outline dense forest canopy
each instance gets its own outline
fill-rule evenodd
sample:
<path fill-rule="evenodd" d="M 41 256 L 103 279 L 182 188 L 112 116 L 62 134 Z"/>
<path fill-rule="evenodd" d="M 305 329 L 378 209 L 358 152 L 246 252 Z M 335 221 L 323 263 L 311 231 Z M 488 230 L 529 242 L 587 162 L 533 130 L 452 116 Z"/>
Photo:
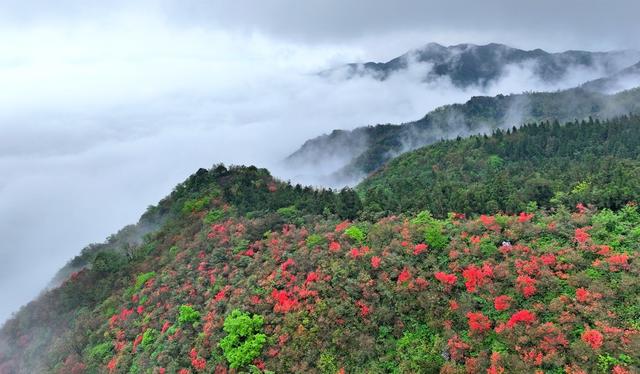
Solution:
<path fill-rule="evenodd" d="M 365 210 L 370 213 L 416 212 L 427 209 L 439 216 L 444 216 L 449 212 L 473 213 L 518 212 L 526 210 L 532 204 L 546 208 L 560 205 L 573 206 L 580 202 L 618 210 L 628 202 L 640 200 L 640 117 L 632 115 L 606 121 L 592 120 L 576 122 L 560 125 L 557 121 L 530 124 L 504 131 L 499 130 L 492 136 L 483 135 L 445 141 L 399 156 L 356 187 L 364 198 Z"/>

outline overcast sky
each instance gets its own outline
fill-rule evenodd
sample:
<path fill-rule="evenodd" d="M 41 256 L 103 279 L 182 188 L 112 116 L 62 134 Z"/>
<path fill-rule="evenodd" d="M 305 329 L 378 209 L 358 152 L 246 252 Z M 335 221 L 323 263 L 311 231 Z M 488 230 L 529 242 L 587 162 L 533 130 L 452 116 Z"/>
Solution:
<path fill-rule="evenodd" d="M 444 81 L 426 86 L 417 82 L 424 67 L 417 67 L 384 83 L 364 78 L 345 82 L 320 79 L 312 73 L 350 61 L 386 60 L 432 41 L 444 44 L 499 42 L 526 49 L 543 48 L 554 52 L 569 49 L 603 50 L 640 48 L 639 2 L 617 0 L 447 1 L 440 4 L 426 1 L 338 0 L 129 1 L 1 0 L 0 7 L 0 233 L 0 321 L 36 295 L 59 268 L 89 243 L 100 241 L 123 226 L 135 222 L 145 208 L 170 192 L 171 188 L 200 167 L 209 167 L 216 162 L 251 163 L 275 168 L 277 175 L 287 178 L 287 172 L 276 167 L 279 160 L 309 138 L 334 129 L 388 122 L 398 123 L 418 118 L 437 106 L 465 100 L 472 95 L 554 88 L 541 86 L 524 74 L 512 74 L 485 91 L 471 88 L 462 92 Z"/>

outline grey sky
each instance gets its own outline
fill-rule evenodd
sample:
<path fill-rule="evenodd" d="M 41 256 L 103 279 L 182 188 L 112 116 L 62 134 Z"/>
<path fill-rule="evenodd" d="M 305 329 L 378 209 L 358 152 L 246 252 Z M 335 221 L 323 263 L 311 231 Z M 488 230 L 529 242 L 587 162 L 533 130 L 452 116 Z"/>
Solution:
<path fill-rule="evenodd" d="M 432 41 L 445 44 L 500 42 L 523 48 L 544 48 L 550 50 L 640 48 L 640 24 L 635 19 L 640 7 L 636 1 L 449 1 L 438 4 L 425 1 L 338 0 L 205 1 L 92 1 L 4 0 L 0 4 L 0 134 L 0 321 L 37 294 L 57 269 L 89 243 L 100 241 L 137 217 L 192 172 L 218 162 L 251 163 L 274 168 L 278 176 L 289 177 L 286 170 L 279 170 L 276 162 L 309 138 L 334 129 L 389 122 L 397 123 L 417 119 L 436 106 L 468 99 L 472 95 L 567 87 L 589 77 L 594 72 L 579 72 L 558 87 L 546 87 L 532 79 L 526 70 L 515 70 L 485 91 L 474 88 L 462 91 L 443 80 L 426 86 L 417 82 L 426 66 L 418 66 L 383 83 L 365 78 L 344 82 L 323 80 L 310 73 L 345 62 L 387 59 Z"/>

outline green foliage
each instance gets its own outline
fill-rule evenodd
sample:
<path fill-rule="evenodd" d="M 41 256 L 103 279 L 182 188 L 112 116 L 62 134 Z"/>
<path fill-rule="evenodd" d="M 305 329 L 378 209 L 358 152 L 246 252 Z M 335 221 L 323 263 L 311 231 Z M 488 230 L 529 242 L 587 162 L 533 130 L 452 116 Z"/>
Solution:
<path fill-rule="evenodd" d="M 333 374 L 337 373 L 339 369 L 336 360 L 335 356 L 332 354 L 327 352 L 323 352 L 318 359 L 317 366 L 322 374 Z"/>
<path fill-rule="evenodd" d="M 355 225 L 352 225 L 345 230 L 345 234 L 350 238 L 355 241 L 359 244 L 363 244 L 365 240 L 366 236 L 365 232 L 359 227 Z"/>
<path fill-rule="evenodd" d="M 423 372 L 438 372 L 444 361 L 444 359 L 441 354 L 442 350 L 445 345 L 443 339 L 432 331 L 425 325 L 416 325 L 413 329 L 404 332 L 403 336 L 396 343 L 396 359 L 402 372 L 410 373 Z"/>
<path fill-rule="evenodd" d="M 110 273 L 114 273 L 121 269 L 124 265 L 126 263 L 126 259 L 121 254 L 114 252 L 108 252 L 99 252 L 95 257 L 92 262 L 92 267 L 97 272 L 106 274 Z"/>
<path fill-rule="evenodd" d="M 105 363 L 107 359 L 111 354 L 113 350 L 113 343 L 109 342 L 104 342 L 94 346 L 90 349 L 88 353 L 88 357 L 94 362 L 100 364 Z"/>
<path fill-rule="evenodd" d="M 208 212 L 204 219 L 205 224 L 211 224 L 215 222 L 220 221 L 224 216 L 225 215 L 223 210 L 219 209 L 213 209 Z"/>
<path fill-rule="evenodd" d="M 296 218 L 297 217 L 299 213 L 298 209 L 294 206 L 287 206 L 289 207 L 284 207 L 277 210 L 277 213 L 284 217 L 284 218 L 288 220 L 292 220 Z"/>
<path fill-rule="evenodd" d="M 201 197 L 192 199 L 185 202 L 183 206 L 182 211 L 184 214 L 188 214 L 194 212 L 200 211 L 210 204 L 212 197 L 209 195 Z"/>
<path fill-rule="evenodd" d="M 438 223 L 434 223 L 425 229 L 425 241 L 431 248 L 439 250 L 444 250 L 447 246 L 449 242 L 449 238 L 443 233 L 443 229 L 442 224 Z"/>
<path fill-rule="evenodd" d="M 326 241 L 324 237 L 322 235 L 316 234 L 312 234 L 307 237 L 306 241 L 306 245 L 310 248 L 314 248 L 315 247 L 320 246 Z"/>
<path fill-rule="evenodd" d="M 137 276 L 135 284 L 135 289 L 138 290 L 143 287 L 144 284 L 149 280 L 155 277 L 157 273 L 153 272 L 147 272 L 149 273 L 144 273 Z"/>
<path fill-rule="evenodd" d="M 145 330 L 141 343 L 144 348 L 146 348 L 151 345 L 155 342 L 159 334 L 159 332 L 154 329 L 150 328 Z"/>
<path fill-rule="evenodd" d="M 200 313 L 194 309 L 191 305 L 181 305 L 179 308 L 178 323 L 182 325 L 185 324 L 191 324 L 200 321 Z"/>
<path fill-rule="evenodd" d="M 245 312 L 235 309 L 225 319 L 223 329 L 227 335 L 219 342 L 219 346 L 223 351 L 225 357 L 232 368 L 239 368 L 249 364 L 259 355 L 266 341 L 266 336 L 262 331 L 264 320 L 262 316 L 256 315 L 251 316 Z"/>

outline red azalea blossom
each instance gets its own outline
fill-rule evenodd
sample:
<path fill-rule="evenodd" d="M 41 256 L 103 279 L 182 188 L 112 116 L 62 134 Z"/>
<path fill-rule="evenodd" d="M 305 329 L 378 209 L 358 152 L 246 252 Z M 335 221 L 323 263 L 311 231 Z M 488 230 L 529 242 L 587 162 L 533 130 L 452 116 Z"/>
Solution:
<path fill-rule="evenodd" d="M 583 302 L 583 303 L 587 301 L 589 297 L 589 293 L 586 289 L 582 288 L 578 288 L 576 291 L 576 298 L 579 302 Z"/>
<path fill-rule="evenodd" d="M 417 244 L 414 248 L 413 254 L 416 255 L 418 255 L 426 251 L 427 249 L 427 245 L 423 243 L 419 243 L 421 244 Z"/>
<path fill-rule="evenodd" d="M 366 317 L 370 312 L 370 307 L 366 305 L 363 301 L 359 300 L 357 302 L 356 300 L 356 305 L 360 310 L 360 316 L 362 317 Z"/>
<path fill-rule="evenodd" d="M 375 256 L 371 258 L 371 266 L 376 269 L 380 267 L 381 261 L 380 257 Z"/>
<path fill-rule="evenodd" d="M 438 272 L 436 273 L 435 274 L 435 278 L 442 283 L 446 285 L 454 285 L 457 281 L 457 276 L 454 274 L 449 274 L 442 272 Z"/>
<path fill-rule="evenodd" d="M 592 347 L 592 349 L 598 349 L 602 346 L 603 342 L 603 335 L 598 330 L 592 329 L 589 329 L 585 330 L 581 337 L 581 339 Z"/>
<path fill-rule="evenodd" d="M 361 256 L 361 254 L 358 249 L 359 248 L 352 248 L 349 252 L 349 256 L 355 259 Z"/>
<path fill-rule="evenodd" d="M 345 229 L 349 227 L 350 223 L 347 219 L 346 221 L 341 222 L 340 224 L 336 225 L 335 230 L 335 232 L 341 232 L 345 230 Z"/>
<path fill-rule="evenodd" d="M 337 242 L 334 241 L 330 243 L 329 248 L 330 251 L 335 252 L 339 251 L 341 248 L 340 244 Z"/>
<path fill-rule="evenodd" d="M 491 328 L 491 323 L 489 319 L 480 312 L 468 312 L 466 315 L 468 319 L 468 323 L 470 328 L 472 332 L 479 333 L 485 332 Z"/>
<path fill-rule="evenodd" d="M 611 271 L 617 271 L 621 269 L 628 269 L 629 267 L 628 261 L 629 257 L 626 253 L 622 253 L 624 254 L 613 255 L 607 258 L 607 260 L 606 260 L 609 265 Z"/>
<path fill-rule="evenodd" d="M 480 221 L 482 222 L 485 227 L 492 226 L 495 222 L 495 217 L 493 216 L 481 215 L 480 217 Z"/>
<path fill-rule="evenodd" d="M 576 208 L 580 214 L 584 214 L 585 213 L 587 209 L 583 203 L 578 203 L 576 206 Z"/>
<path fill-rule="evenodd" d="M 518 222 L 522 223 L 527 222 L 528 222 L 534 217 L 534 213 L 528 214 L 524 212 L 521 212 L 518 217 Z"/>
<path fill-rule="evenodd" d="M 586 243 L 590 238 L 589 232 L 588 234 L 586 230 L 586 228 L 576 228 L 575 231 L 574 235 L 574 239 L 577 243 L 582 244 Z"/>
<path fill-rule="evenodd" d="M 522 276 L 518 276 L 516 281 L 519 289 L 523 295 L 527 298 L 535 294 L 537 290 L 535 286 L 536 280 L 530 277 L 525 275 L 520 275 Z"/>
<path fill-rule="evenodd" d="M 406 282 L 411 278 L 411 275 L 407 268 L 405 266 L 401 272 L 398 277 L 397 282 L 398 284 Z"/>
<path fill-rule="evenodd" d="M 530 324 L 534 322 L 535 322 L 535 316 L 534 314 L 527 310 L 520 310 L 512 315 L 507 324 L 508 327 L 513 327 L 518 323 L 523 323 Z"/>
<path fill-rule="evenodd" d="M 450 300 L 449 303 L 450 310 L 454 311 L 458 309 L 459 308 L 459 304 L 454 300 Z"/>
<path fill-rule="evenodd" d="M 465 285 L 468 292 L 475 292 L 476 288 L 487 283 L 488 279 L 486 278 L 493 276 L 493 272 L 491 268 L 488 264 L 484 264 L 482 268 L 480 268 L 474 265 L 470 265 L 464 270 L 462 274 L 465 280 Z"/>
<path fill-rule="evenodd" d="M 502 311 L 508 309 L 510 306 L 511 299 L 509 296 L 505 295 L 501 295 L 494 298 L 494 306 L 497 311 Z"/>

